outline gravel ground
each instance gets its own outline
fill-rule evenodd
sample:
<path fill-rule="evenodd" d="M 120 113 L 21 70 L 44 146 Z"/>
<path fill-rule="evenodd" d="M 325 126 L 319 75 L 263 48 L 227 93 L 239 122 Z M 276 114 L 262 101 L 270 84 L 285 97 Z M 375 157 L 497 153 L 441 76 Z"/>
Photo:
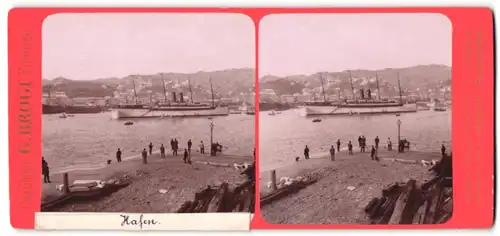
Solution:
<path fill-rule="evenodd" d="M 369 220 L 364 212 L 364 208 L 373 197 L 381 196 L 381 190 L 387 186 L 399 181 L 404 182 L 411 178 L 422 181 L 430 179 L 429 167 L 385 161 L 376 162 L 360 156 L 355 155 L 354 157 L 333 162 L 326 160 L 317 172 L 322 178 L 316 183 L 303 189 L 297 193 L 286 197 L 263 207 L 261 213 L 266 222 L 277 224 L 368 224 Z M 354 188 L 354 190 L 348 190 L 347 187 Z"/>
<path fill-rule="evenodd" d="M 133 180 L 132 184 L 112 194 L 97 201 L 87 202 L 82 202 L 66 205 L 57 210 L 64 212 L 117 212 L 140 213 L 167 213 L 176 212 L 179 207 L 187 200 L 193 200 L 195 192 L 208 185 L 220 184 L 223 181 L 230 183 L 230 187 L 246 180 L 232 165 L 237 159 L 241 165 L 245 161 L 240 158 L 235 158 L 215 157 L 208 160 L 219 163 L 231 163 L 231 167 L 216 167 L 195 162 L 196 170 L 191 165 L 185 164 L 178 158 L 162 161 L 157 161 L 147 165 L 137 164 L 134 171 L 131 171 L 125 174 Z M 159 189 L 166 189 L 167 193 L 160 193 Z M 196 160 L 203 161 L 203 157 Z"/>

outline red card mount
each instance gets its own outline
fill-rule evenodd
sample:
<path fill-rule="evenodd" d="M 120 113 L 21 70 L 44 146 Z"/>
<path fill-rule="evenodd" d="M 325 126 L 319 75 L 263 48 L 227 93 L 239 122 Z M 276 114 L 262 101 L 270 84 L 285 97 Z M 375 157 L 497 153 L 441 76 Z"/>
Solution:
<path fill-rule="evenodd" d="M 256 8 L 15 8 L 10 11 L 8 20 L 9 88 L 9 150 L 11 221 L 13 227 L 18 228 L 31 229 L 35 228 L 35 213 L 41 211 L 40 207 L 42 186 L 39 178 L 43 174 L 40 167 L 42 136 L 42 79 L 42 25 L 48 16 L 60 13 L 230 13 L 247 15 L 255 23 L 255 67 L 257 71 L 255 81 L 255 89 L 259 92 L 259 43 L 261 20 L 269 15 L 282 14 L 339 14 L 382 13 L 438 13 L 447 16 L 452 26 L 452 83 L 453 93 L 452 118 L 453 184 L 453 216 L 444 224 L 343 224 L 339 225 L 327 224 L 270 224 L 261 216 L 260 203 L 260 194 L 256 196 L 255 216 L 251 222 L 251 229 L 427 229 L 450 228 L 489 228 L 493 225 L 494 189 L 494 63 L 494 27 L 492 10 L 485 8 L 443 8 Z M 259 115 L 255 115 L 256 170 L 259 174 L 259 164 L 265 157 L 259 155 Z M 256 93 L 255 108 L 259 114 L 259 93 Z M 256 178 L 257 192 L 261 186 L 259 178 Z"/>

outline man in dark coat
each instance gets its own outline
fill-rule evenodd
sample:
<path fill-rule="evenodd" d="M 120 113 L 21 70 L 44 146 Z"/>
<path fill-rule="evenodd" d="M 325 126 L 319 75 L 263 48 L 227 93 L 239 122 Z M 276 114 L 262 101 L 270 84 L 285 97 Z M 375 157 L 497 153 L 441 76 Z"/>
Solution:
<path fill-rule="evenodd" d="M 43 156 L 42 157 L 42 171 L 44 182 L 45 183 L 51 183 L 49 173 L 49 168 L 48 164 L 45 160 Z"/>

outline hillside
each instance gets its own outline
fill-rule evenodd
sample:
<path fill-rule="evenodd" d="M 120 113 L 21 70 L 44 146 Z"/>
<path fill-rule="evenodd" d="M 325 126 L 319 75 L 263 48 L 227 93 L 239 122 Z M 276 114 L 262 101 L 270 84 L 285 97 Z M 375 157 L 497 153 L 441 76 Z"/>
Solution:
<path fill-rule="evenodd" d="M 397 94 L 398 76 L 398 72 L 400 78 L 401 86 L 403 91 L 426 91 L 430 89 L 438 89 L 450 85 L 450 74 L 451 68 L 443 65 L 420 65 L 416 66 L 403 68 L 390 68 L 379 70 L 365 70 L 361 69 L 355 70 L 351 70 L 351 75 L 353 79 L 353 85 L 355 88 L 376 89 L 376 84 L 375 75 L 378 73 L 379 85 L 385 96 L 393 96 Z M 299 75 L 289 76 L 285 78 L 274 76 L 265 76 L 260 78 L 260 89 L 273 89 L 277 95 L 287 94 L 302 93 L 304 88 L 318 90 L 321 86 L 320 73 L 309 75 Z M 325 81 L 325 92 L 331 94 L 337 93 L 337 88 L 344 92 L 350 92 L 351 88 L 348 71 L 340 72 L 327 72 Z"/>
<path fill-rule="evenodd" d="M 189 79 L 191 83 L 192 90 L 197 99 L 210 97 L 210 84 L 209 79 L 211 77 L 214 91 L 219 96 L 233 96 L 254 91 L 255 74 L 254 69 L 247 68 L 241 69 L 230 69 L 221 71 L 205 72 L 199 72 L 190 74 L 174 73 L 163 73 L 163 78 L 167 92 L 183 92 L 187 95 L 189 91 Z M 59 77 L 50 80 L 44 79 L 42 81 L 44 92 L 53 91 L 60 91 L 65 92 L 68 97 L 97 97 L 112 96 L 115 91 L 123 92 L 134 88 L 134 82 L 139 96 L 143 96 L 151 93 L 164 93 L 162 77 L 159 72 L 158 74 L 140 75 L 131 75 L 120 78 L 100 78 L 93 80 L 72 80 L 68 78 Z"/>

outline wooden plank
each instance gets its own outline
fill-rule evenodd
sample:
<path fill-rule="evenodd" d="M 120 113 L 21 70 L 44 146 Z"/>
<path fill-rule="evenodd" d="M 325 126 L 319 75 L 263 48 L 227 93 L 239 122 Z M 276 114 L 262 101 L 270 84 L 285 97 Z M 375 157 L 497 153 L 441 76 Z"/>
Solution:
<path fill-rule="evenodd" d="M 388 223 L 391 224 L 401 224 L 402 222 L 403 212 L 406 207 L 406 204 L 409 203 L 408 200 L 414 188 L 415 188 L 416 180 L 412 179 L 410 180 L 409 180 L 404 189 L 401 193 L 396 201 L 393 212 Z"/>
<path fill-rule="evenodd" d="M 431 194 L 429 199 L 427 200 L 429 201 L 428 206 L 426 210 L 424 224 L 435 224 L 437 209 L 438 211 L 437 207 L 439 204 L 439 200 L 442 190 L 442 188 L 440 184 L 436 184 L 434 188 L 431 190 Z"/>
<path fill-rule="evenodd" d="M 422 204 L 414 215 L 412 222 L 412 224 L 423 224 L 425 219 L 425 213 L 427 208 L 428 202 L 429 201 L 424 201 L 424 203 Z"/>
<path fill-rule="evenodd" d="M 207 212 L 223 212 L 224 210 L 224 202 L 226 195 L 228 192 L 228 183 L 225 182 L 221 184 L 215 195 L 211 200 L 208 206 Z"/>

